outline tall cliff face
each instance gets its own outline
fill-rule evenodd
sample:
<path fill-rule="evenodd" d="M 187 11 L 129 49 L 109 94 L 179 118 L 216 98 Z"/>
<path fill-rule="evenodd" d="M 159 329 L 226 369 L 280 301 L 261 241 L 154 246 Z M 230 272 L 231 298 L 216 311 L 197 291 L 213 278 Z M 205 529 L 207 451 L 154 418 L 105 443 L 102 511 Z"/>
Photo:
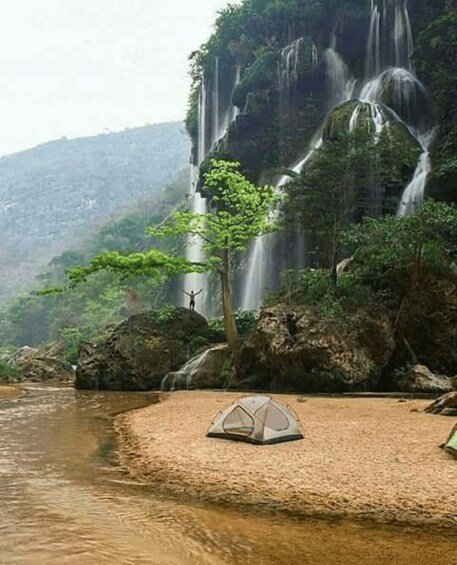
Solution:
<path fill-rule="evenodd" d="M 24 152 L 0 158 L 0 231 L 2 235 L 0 250 L 0 302 L 29 284 L 50 259 L 64 250 L 76 246 L 100 224 L 119 212 L 127 205 L 163 187 L 184 167 L 188 158 L 189 142 L 182 132 L 182 123 L 169 123 L 128 130 L 121 132 L 74 140 L 61 140 L 45 144 Z"/>
<path fill-rule="evenodd" d="M 194 87 L 186 125 L 192 137 L 194 162 L 203 174 L 213 157 L 240 161 L 244 172 L 253 182 L 268 181 L 280 186 L 286 184 L 280 169 L 293 169 L 299 173 L 314 165 L 313 154 L 347 134 L 371 136 L 377 153 L 376 183 L 367 187 L 365 197 L 370 203 L 362 213 L 410 213 L 426 194 L 457 202 L 455 146 L 457 127 L 454 121 L 457 104 L 450 93 L 455 87 L 455 2 L 437 3 L 430 0 L 319 0 L 271 1 L 245 0 L 238 6 L 232 6 L 220 14 L 213 37 L 193 58 Z M 253 278 L 245 273 L 243 307 L 257 307 L 266 290 L 264 281 L 276 279 L 281 265 L 279 249 L 285 248 L 276 238 L 275 243 L 256 242 L 251 252 L 250 267 L 256 274 Z M 278 265 L 273 272 L 264 272 L 273 259 Z M 292 243 L 293 252 L 300 244 L 296 238 Z M 286 266 L 298 266 L 292 259 Z"/>

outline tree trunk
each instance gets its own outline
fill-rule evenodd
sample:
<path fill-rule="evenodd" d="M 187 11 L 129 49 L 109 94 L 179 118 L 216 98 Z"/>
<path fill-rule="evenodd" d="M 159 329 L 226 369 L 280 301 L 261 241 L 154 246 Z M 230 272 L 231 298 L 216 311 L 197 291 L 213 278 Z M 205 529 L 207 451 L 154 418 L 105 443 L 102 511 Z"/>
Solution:
<path fill-rule="evenodd" d="M 228 250 L 223 255 L 223 263 L 222 270 L 220 271 L 222 290 L 222 300 L 224 323 L 225 330 L 228 344 L 230 349 L 234 349 L 237 347 L 239 338 L 231 302 L 231 293 L 229 279 L 229 263 Z"/>

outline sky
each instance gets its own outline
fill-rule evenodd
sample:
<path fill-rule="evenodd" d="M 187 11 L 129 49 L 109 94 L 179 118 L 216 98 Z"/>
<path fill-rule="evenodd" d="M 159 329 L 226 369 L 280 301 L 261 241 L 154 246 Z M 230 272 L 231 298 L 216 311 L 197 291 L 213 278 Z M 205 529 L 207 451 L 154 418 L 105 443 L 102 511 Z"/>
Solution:
<path fill-rule="evenodd" d="M 155 123 L 182 120 L 185 115 L 189 90 L 188 55 L 208 39 L 212 31 L 217 11 L 229 4 L 227 0 L 0 0 L 0 151 L 0 155 L 16 152 L 44 142 L 64 137 L 73 138 Z"/>

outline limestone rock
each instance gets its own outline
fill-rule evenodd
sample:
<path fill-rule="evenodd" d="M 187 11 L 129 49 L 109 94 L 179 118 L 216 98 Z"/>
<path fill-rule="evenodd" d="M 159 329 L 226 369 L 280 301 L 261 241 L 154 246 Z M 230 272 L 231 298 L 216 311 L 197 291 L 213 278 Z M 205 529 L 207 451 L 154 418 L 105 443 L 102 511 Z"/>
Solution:
<path fill-rule="evenodd" d="M 403 392 L 422 393 L 437 393 L 442 394 L 450 392 L 452 389 L 451 381 L 449 377 L 432 373 L 425 365 L 415 365 L 408 371 L 404 377 L 397 381 L 397 389 Z"/>
<path fill-rule="evenodd" d="M 380 369 L 387 365 L 395 346 L 393 331 L 389 319 L 382 311 L 359 313 L 345 330 L 342 325 L 320 319 L 313 310 L 304 306 L 297 306 L 294 310 L 281 304 L 263 310 L 258 321 L 255 332 L 241 347 L 236 360 L 236 387 L 284 391 L 291 390 L 305 392 L 329 392 L 362 391 L 371 388 L 379 376 Z"/>
<path fill-rule="evenodd" d="M 425 409 L 425 412 L 435 414 L 447 415 L 452 416 L 457 416 L 457 391 L 453 391 L 441 396 L 437 399 Z"/>
<path fill-rule="evenodd" d="M 197 349 L 206 338 L 209 330 L 206 320 L 197 313 L 184 308 L 180 308 L 165 319 L 159 319 L 154 312 L 134 315 L 117 327 L 105 342 L 97 346 L 85 344 L 81 347 L 76 372 L 76 389 L 123 390 L 157 390 L 164 376 L 185 364 L 193 350 Z"/>

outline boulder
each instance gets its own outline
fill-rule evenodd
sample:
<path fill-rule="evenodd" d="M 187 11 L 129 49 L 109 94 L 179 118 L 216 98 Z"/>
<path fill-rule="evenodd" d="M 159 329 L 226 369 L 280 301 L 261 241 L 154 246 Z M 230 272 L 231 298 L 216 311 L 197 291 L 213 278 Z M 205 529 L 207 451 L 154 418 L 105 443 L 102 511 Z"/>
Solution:
<path fill-rule="evenodd" d="M 441 396 L 437 399 L 425 409 L 425 412 L 434 414 L 438 414 L 450 416 L 457 416 L 457 391 L 453 391 Z"/>
<path fill-rule="evenodd" d="M 14 352 L 11 357 L 10 362 L 13 367 L 17 367 L 20 371 L 21 376 L 21 380 L 33 382 L 62 383 L 70 383 L 74 381 L 75 375 L 73 367 L 68 363 L 52 353 L 57 353 L 56 349 L 46 347 L 40 350 L 27 346 L 23 346 Z"/>
<path fill-rule="evenodd" d="M 15 363 L 20 364 L 26 360 L 37 355 L 39 353 L 38 349 L 27 346 L 22 346 L 13 353 L 11 359 Z"/>
<path fill-rule="evenodd" d="M 237 355 L 235 367 L 237 380 L 232 384 L 240 388 L 308 392 L 333 392 L 364 391 L 373 387 L 379 376 L 381 368 L 386 366 L 395 347 L 393 331 L 389 318 L 383 311 L 362 312 L 354 316 L 350 324 L 338 324 L 338 320 L 324 320 L 310 308 L 302 305 L 293 308 L 282 304 L 262 309 L 254 334 L 243 343 Z"/>
<path fill-rule="evenodd" d="M 161 383 L 161 390 L 172 391 L 170 390 L 209 389 L 219 389 L 225 386 L 231 371 L 231 352 L 226 344 L 218 344 L 203 351 L 188 361 L 179 371 L 168 373 Z"/>
<path fill-rule="evenodd" d="M 404 376 L 397 381 L 397 389 L 402 392 L 421 393 L 434 393 L 443 394 L 452 391 L 451 379 L 446 376 L 432 373 L 425 365 L 418 364 L 412 367 Z"/>
<path fill-rule="evenodd" d="M 75 372 L 72 366 L 67 362 L 57 358 L 52 357 L 30 356 L 23 360 L 17 363 L 21 369 L 24 380 L 32 382 L 60 383 L 73 383 L 75 376 Z"/>
<path fill-rule="evenodd" d="M 121 390 L 158 390 L 164 376 L 184 365 L 192 353 L 206 342 L 209 331 L 207 321 L 199 314 L 184 308 L 177 308 L 164 318 L 155 312 L 133 315 L 117 327 L 108 339 L 99 345 L 83 344 L 80 349 L 76 373 L 76 389 Z"/>

